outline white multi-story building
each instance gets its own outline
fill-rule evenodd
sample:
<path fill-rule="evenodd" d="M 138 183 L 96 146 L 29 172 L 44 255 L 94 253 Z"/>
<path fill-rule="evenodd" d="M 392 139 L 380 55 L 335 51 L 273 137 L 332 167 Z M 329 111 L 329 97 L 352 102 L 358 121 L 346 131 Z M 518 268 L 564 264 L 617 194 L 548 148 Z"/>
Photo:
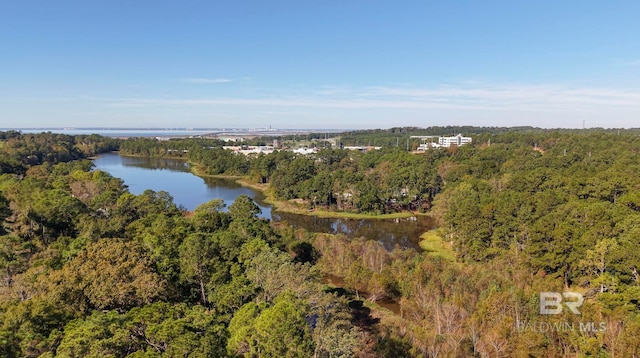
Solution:
<path fill-rule="evenodd" d="M 410 138 L 421 138 L 424 142 L 420 144 L 417 150 L 426 150 L 432 148 L 448 148 L 452 146 L 459 146 L 473 142 L 472 141 L 472 137 L 463 137 L 461 133 L 456 136 L 449 137 L 429 136 L 413 136 Z"/>
<path fill-rule="evenodd" d="M 460 146 L 472 142 L 472 138 L 470 137 L 465 137 L 461 135 L 463 134 L 458 134 L 457 136 L 449 137 L 439 137 L 439 145 L 443 147 L 449 147 L 453 145 Z"/>

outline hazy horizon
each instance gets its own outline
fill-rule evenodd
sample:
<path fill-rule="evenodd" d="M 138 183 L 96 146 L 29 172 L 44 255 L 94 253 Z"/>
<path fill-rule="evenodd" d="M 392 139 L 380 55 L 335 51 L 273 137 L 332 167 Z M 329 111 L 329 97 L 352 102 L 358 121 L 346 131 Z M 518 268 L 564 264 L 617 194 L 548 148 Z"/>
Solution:
<path fill-rule="evenodd" d="M 528 128 L 546 130 L 562 129 L 571 130 L 588 130 L 601 129 L 605 130 L 622 129 L 629 130 L 640 129 L 640 126 L 624 127 L 544 127 L 524 125 L 489 126 L 460 124 L 456 125 L 441 124 L 443 125 L 423 126 L 409 126 L 397 125 L 385 127 L 339 128 L 303 127 L 276 128 L 262 127 L 182 127 L 178 126 L 142 127 L 133 126 L 129 127 L 120 126 L 110 127 L 93 127 L 83 126 L 70 127 L 52 126 L 30 127 L 0 127 L 0 131 L 7 131 L 11 130 L 22 131 L 54 130 L 61 131 L 85 131 L 89 130 L 112 131 L 175 131 L 196 132 L 207 131 L 252 132 L 304 131 L 308 132 L 319 131 L 339 132 L 377 130 L 388 130 L 394 128 L 409 128 L 426 129 L 440 127 L 453 127 L 457 128 L 461 127 L 484 128 Z"/>
<path fill-rule="evenodd" d="M 293 2 L 194 2 L 187 5 L 177 2 L 118 1 L 94 3 L 66 0 L 54 3 L 7 2 L 0 5 L 0 38 L 2 45 L 0 93 L 0 127 L 38 128 L 43 127 L 167 127 L 250 128 L 263 127 L 309 129 L 318 128 L 355 129 L 460 125 L 496 127 L 530 126 L 544 128 L 634 128 L 640 115 L 640 39 L 635 35 L 640 29 L 636 16 L 640 3 L 629 1 L 576 4 L 546 1 L 532 3 L 491 1 L 464 3 L 409 1 L 398 4 L 365 1 L 310 3 Z"/>

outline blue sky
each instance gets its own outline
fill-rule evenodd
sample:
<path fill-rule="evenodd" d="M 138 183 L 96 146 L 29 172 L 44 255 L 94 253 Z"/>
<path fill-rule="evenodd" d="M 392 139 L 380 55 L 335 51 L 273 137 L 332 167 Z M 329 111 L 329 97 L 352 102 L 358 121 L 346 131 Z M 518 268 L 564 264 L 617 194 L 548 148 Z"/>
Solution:
<path fill-rule="evenodd" d="M 0 127 L 197 127 L 368 128 L 445 125 L 569 127 L 630 127 L 640 127 L 640 1 L 424 1 L 195 1 L 118 1 L 23 1 L 0 1 Z"/>

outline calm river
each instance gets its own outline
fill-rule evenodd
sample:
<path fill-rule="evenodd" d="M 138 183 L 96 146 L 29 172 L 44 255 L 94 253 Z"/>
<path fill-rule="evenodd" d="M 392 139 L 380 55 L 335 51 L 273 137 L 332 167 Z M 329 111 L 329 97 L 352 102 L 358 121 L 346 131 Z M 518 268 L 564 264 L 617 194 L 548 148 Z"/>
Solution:
<path fill-rule="evenodd" d="M 96 168 L 107 172 L 116 177 L 121 178 L 128 187 L 130 192 L 137 195 L 148 189 L 156 191 L 166 191 L 171 194 L 176 204 L 192 211 L 199 205 L 213 199 L 223 199 L 227 207 L 241 194 L 249 195 L 263 209 L 260 217 L 278 221 L 285 221 L 294 226 L 311 231 L 336 234 L 341 233 L 351 237 L 364 237 L 378 241 L 388 250 L 392 250 L 396 245 L 405 248 L 419 249 L 419 235 L 433 227 L 431 219 L 427 217 L 419 217 L 398 220 L 362 219 L 346 219 L 324 218 L 275 211 L 271 211 L 271 206 L 263 202 L 262 194 L 251 189 L 243 187 L 231 180 L 199 177 L 191 173 L 187 162 L 183 160 L 158 158 L 126 157 L 113 153 L 102 155 L 94 161 Z"/>

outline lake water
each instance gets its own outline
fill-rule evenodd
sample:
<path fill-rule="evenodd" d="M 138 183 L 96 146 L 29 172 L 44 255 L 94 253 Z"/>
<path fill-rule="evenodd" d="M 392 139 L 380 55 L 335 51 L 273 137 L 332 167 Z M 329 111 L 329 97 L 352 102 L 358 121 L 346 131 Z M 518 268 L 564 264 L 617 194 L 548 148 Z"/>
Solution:
<path fill-rule="evenodd" d="M 249 195 L 260 207 L 262 211 L 260 217 L 276 221 L 284 221 L 296 227 L 303 228 L 309 231 L 336 234 L 343 234 L 349 237 L 362 237 L 379 241 L 388 251 L 396 247 L 419 249 L 420 234 L 432 228 L 434 224 L 430 218 L 422 216 L 406 219 L 345 219 L 325 218 L 274 211 L 270 205 L 263 202 L 263 194 L 242 186 L 231 180 L 214 178 L 202 178 L 191 173 L 187 161 L 176 159 L 129 157 L 111 153 L 102 155 L 94 161 L 96 169 L 105 171 L 123 180 L 131 193 L 138 195 L 149 189 L 156 191 L 166 191 L 171 194 L 176 204 L 192 211 L 199 205 L 213 199 L 222 199 L 228 207 L 241 194 Z"/>
<path fill-rule="evenodd" d="M 258 216 L 271 219 L 271 207 L 262 202 L 263 197 L 260 193 L 242 186 L 231 180 L 198 177 L 190 172 L 188 162 L 183 160 L 159 158 L 146 158 L 121 156 L 114 153 L 100 155 L 94 162 L 96 169 L 108 172 L 113 176 L 122 179 L 128 187 L 130 192 L 137 195 L 142 194 L 147 188 L 156 191 L 165 191 L 171 194 L 176 204 L 192 211 L 199 205 L 214 199 L 222 199 L 227 206 L 231 205 L 237 197 L 243 194 L 251 197 L 260 207 L 263 212 Z"/>

